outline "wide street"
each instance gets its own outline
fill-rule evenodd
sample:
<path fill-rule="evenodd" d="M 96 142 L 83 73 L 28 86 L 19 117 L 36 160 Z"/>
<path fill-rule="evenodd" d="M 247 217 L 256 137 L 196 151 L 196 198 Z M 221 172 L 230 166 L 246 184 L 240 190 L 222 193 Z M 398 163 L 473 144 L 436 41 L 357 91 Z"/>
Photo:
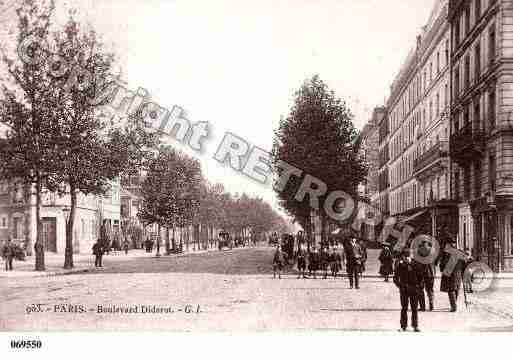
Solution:
<path fill-rule="evenodd" d="M 0 330 L 151 330 L 206 331 L 289 330 L 320 329 L 378 331 L 397 331 L 400 305 L 397 291 L 393 283 L 385 283 L 377 275 L 377 251 L 370 251 L 367 271 L 360 290 L 350 290 L 346 278 L 310 279 L 297 280 L 294 272 L 287 273 L 279 280 L 273 280 L 271 268 L 272 249 L 261 247 L 219 252 L 215 251 L 171 257 L 142 254 L 121 260 L 105 257 L 105 268 L 86 273 L 45 277 L 0 277 Z M 449 313 L 447 295 L 438 291 L 440 282 L 436 282 L 436 311 L 420 313 L 420 322 L 422 331 L 454 331 L 513 330 L 513 279 L 498 281 L 495 290 L 468 297 L 472 304 L 466 309 L 461 294 L 458 313 Z M 136 309 L 138 313 L 98 313 L 98 305 L 107 308 L 119 307 Z M 154 307 L 169 308 L 167 313 L 140 313 Z M 36 312 L 34 304 L 41 304 L 41 312 Z M 70 308 L 80 313 L 71 313 Z"/>

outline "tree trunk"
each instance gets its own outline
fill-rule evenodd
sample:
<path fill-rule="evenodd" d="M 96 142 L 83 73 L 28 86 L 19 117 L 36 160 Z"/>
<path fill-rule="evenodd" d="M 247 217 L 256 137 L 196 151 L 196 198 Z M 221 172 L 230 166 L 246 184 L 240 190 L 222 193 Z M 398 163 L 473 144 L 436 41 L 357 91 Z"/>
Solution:
<path fill-rule="evenodd" d="M 166 255 L 170 255 L 170 234 L 169 227 L 166 227 L 166 240 L 165 244 L 166 250 Z"/>
<path fill-rule="evenodd" d="M 74 219 L 76 210 L 77 200 L 77 194 L 74 185 L 70 184 L 70 189 L 71 207 L 68 220 L 66 226 L 66 241 L 65 254 L 64 269 L 71 269 L 74 267 L 73 258 L 73 235 Z"/>
<path fill-rule="evenodd" d="M 189 249 L 189 226 L 187 225 L 186 227 L 185 234 L 186 250 L 188 253 Z"/>
<path fill-rule="evenodd" d="M 35 255 L 35 271 L 45 271 L 45 260 L 44 245 L 42 239 L 41 207 L 41 184 L 40 177 L 38 174 L 36 182 L 36 232 Z"/>
<path fill-rule="evenodd" d="M 175 226 L 173 223 L 172 228 L 172 241 L 171 243 L 173 252 L 177 251 L 176 250 L 176 243 L 175 236 L 176 232 L 175 230 Z"/>

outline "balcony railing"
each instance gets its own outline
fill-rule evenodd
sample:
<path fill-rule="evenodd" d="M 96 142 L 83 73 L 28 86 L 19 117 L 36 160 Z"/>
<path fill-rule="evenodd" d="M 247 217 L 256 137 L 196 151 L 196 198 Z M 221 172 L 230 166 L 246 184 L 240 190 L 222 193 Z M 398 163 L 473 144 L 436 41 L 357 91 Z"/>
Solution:
<path fill-rule="evenodd" d="M 471 162 L 475 159 L 480 158 L 485 148 L 485 136 L 483 131 L 472 127 L 472 123 L 469 123 L 452 135 L 450 141 L 450 154 L 452 159 L 459 164 L 467 164 Z"/>
<path fill-rule="evenodd" d="M 449 145 L 447 141 L 439 141 L 431 148 L 426 152 L 419 157 L 414 161 L 414 172 L 418 173 L 429 167 L 440 159 L 448 156 Z"/>

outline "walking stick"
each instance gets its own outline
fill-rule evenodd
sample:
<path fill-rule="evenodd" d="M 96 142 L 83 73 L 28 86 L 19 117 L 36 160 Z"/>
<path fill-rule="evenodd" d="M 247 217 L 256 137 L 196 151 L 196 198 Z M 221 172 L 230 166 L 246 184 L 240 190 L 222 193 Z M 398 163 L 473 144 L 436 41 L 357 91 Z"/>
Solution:
<path fill-rule="evenodd" d="M 468 309 L 468 303 L 469 305 L 467 298 L 467 286 L 465 282 L 465 279 L 463 274 L 461 274 L 463 286 L 464 298 L 466 308 Z"/>

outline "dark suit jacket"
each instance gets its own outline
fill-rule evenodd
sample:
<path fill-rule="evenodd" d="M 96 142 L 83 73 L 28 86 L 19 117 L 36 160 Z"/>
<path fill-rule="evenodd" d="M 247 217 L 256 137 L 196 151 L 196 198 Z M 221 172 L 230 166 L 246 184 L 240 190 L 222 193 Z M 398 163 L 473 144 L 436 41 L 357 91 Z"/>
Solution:
<path fill-rule="evenodd" d="M 422 265 L 412 260 L 409 263 L 406 259 L 402 258 L 397 260 L 394 273 L 394 282 L 400 289 L 405 290 L 412 291 L 416 291 L 423 287 L 423 272 Z"/>

